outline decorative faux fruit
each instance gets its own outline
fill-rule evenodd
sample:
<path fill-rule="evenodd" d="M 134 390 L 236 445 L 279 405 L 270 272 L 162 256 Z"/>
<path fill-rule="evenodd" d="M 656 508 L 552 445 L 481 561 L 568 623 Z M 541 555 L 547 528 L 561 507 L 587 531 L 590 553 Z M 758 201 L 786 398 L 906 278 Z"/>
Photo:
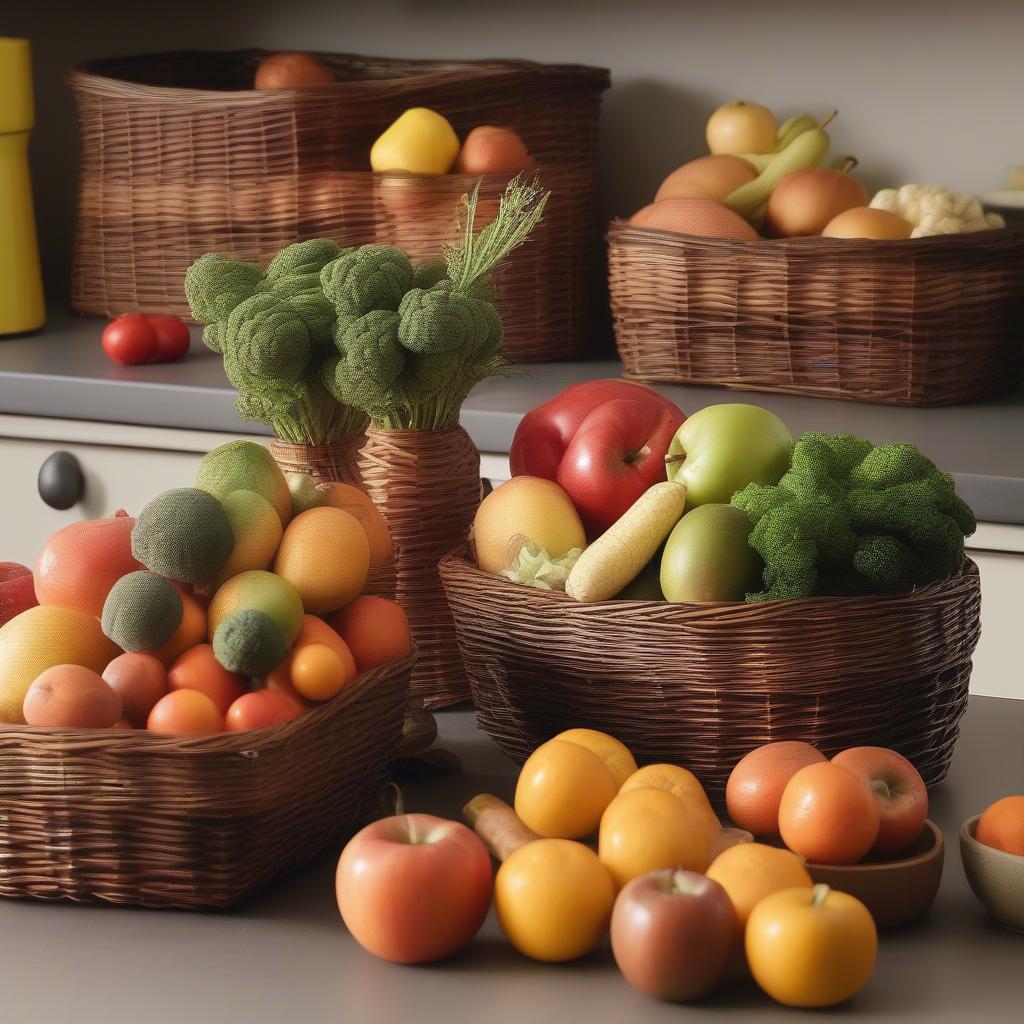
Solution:
<path fill-rule="evenodd" d="M 699 196 L 719 202 L 739 187 L 757 177 L 757 171 L 753 165 L 741 157 L 728 154 L 713 154 L 690 161 L 669 174 L 659 188 L 654 199 L 655 204 L 665 199 L 693 196 Z"/>
<path fill-rule="evenodd" d="M 599 857 L 620 889 L 629 881 L 652 870 L 677 867 L 704 873 L 710 862 L 711 836 L 705 818 L 690 815 L 682 801 L 668 791 L 641 787 L 618 795 L 608 806 L 601 818 L 598 851 Z"/>
<path fill-rule="evenodd" d="M 482 501 L 474 519 L 472 534 L 478 563 L 484 571 L 497 574 L 508 568 L 525 541 L 530 541 L 553 557 L 558 558 L 586 544 L 584 528 L 570 498 L 560 485 L 551 480 L 533 476 L 517 475 L 492 491 Z"/>
<path fill-rule="evenodd" d="M 480 839 L 463 824 L 424 814 L 409 814 L 386 818 L 368 825 L 348 842 L 339 859 L 336 875 L 336 890 L 339 912 L 352 935 L 366 950 L 383 959 L 405 964 L 432 962 L 452 955 L 468 943 L 481 927 L 491 902 L 492 876 L 489 854 Z"/>
<path fill-rule="evenodd" d="M 901 240 L 910 238 L 913 229 L 911 224 L 895 214 L 882 210 L 862 206 L 848 209 L 834 217 L 824 228 L 821 233 L 824 237 L 853 239 L 860 238 L 882 240 Z"/>
<path fill-rule="evenodd" d="M 633 987 L 655 998 L 672 1001 L 687 1001 L 701 998 L 716 988 L 726 972 L 736 940 L 735 916 L 729 897 L 721 886 L 709 877 L 681 869 L 666 869 L 648 873 L 632 880 L 620 891 L 614 906 L 611 922 L 611 943 L 615 960 L 623 974 Z"/>
<path fill-rule="evenodd" d="M 746 515 L 729 504 L 702 504 L 686 513 L 673 529 L 665 545 L 660 572 L 661 589 L 667 602 L 742 601 L 747 593 L 761 585 L 762 561 L 748 543 L 751 525 Z"/>
<path fill-rule="evenodd" d="M 330 617 L 330 624 L 346 643 L 354 659 L 356 669 L 361 673 L 409 655 L 412 643 L 408 619 L 402 607 L 395 602 L 376 595 L 362 595 Z"/>
<path fill-rule="evenodd" d="M 755 241 L 760 237 L 755 229 L 742 217 L 719 202 L 699 195 L 662 199 L 640 209 L 630 218 L 629 223 L 633 226 L 697 236 L 730 238 L 743 241 Z"/>
<path fill-rule="evenodd" d="M 228 731 L 248 731 L 285 723 L 295 718 L 303 712 L 303 706 L 287 693 L 266 689 L 246 693 L 236 699 L 231 705 L 225 718 L 224 728 Z"/>
<path fill-rule="evenodd" d="M 881 816 L 878 804 L 868 783 L 850 769 L 833 761 L 809 765 L 799 770 L 785 786 L 779 808 L 779 833 L 787 847 L 810 861 L 825 864 L 855 864 L 872 849 L 879 835 Z"/>
<path fill-rule="evenodd" d="M 776 741 L 756 748 L 744 756 L 733 769 L 727 782 L 725 798 L 729 817 L 737 827 L 747 830 L 757 836 L 774 836 L 778 834 L 779 807 L 785 787 L 796 772 L 810 764 L 825 762 L 828 758 L 810 744 L 798 741 Z"/>
<path fill-rule="evenodd" d="M 0 562 L 0 627 L 15 616 L 39 603 L 35 591 L 32 570 L 22 564 L 14 562 Z"/>
<path fill-rule="evenodd" d="M 150 732 L 173 735 L 202 735 L 220 733 L 224 728 L 224 717 L 210 697 L 195 690 L 183 689 L 167 693 L 154 705 L 148 717 L 147 727 Z"/>
<path fill-rule="evenodd" d="M 178 657 L 167 672 L 167 686 L 170 691 L 183 690 L 193 690 L 203 693 L 211 699 L 222 716 L 226 715 L 232 704 L 248 690 L 244 677 L 224 669 L 216 660 L 211 644 L 200 644 L 186 651 Z"/>
<path fill-rule="evenodd" d="M 157 335 L 153 326 L 147 318 L 140 314 L 125 314 L 111 321 L 104 330 L 102 336 L 102 346 L 105 353 L 112 361 L 125 365 L 135 365 L 148 362 L 154 357 L 157 351 Z"/>
<path fill-rule="evenodd" d="M 441 114 L 429 109 L 420 107 L 407 110 L 396 119 L 373 144 L 370 155 L 372 171 L 402 171 L 421 174 L 445 174 L 450 170 L 460 150 L 459 140 L 450 123 Z"/>
<path fill-rule="evenodd" d="M 78 665 L 62 664 L 47 669 L 36 678 L 26 693 L 23 706 L 24 721 L 29 725 L 65 728 L 111 728 L 121 718 L 122 704 L 120 696 L 112 690 L 96 672 Z"/>
<path fill-rule="evenodd" d="M 134 728 L 145 728 L 148 716 L 154 705 L 167 691 L 167 671 L 165 665 L 150 653 L 125 653 L 114 658 L 103 670 L 102 677 L 108 686 L 121 697 L 123 718 Z"/>
<path fill-rule="evenodd" d="M 873 973 L 877 952 L 877 933 L 871 914 L 861 902 L 847 894 L 831 890 L 826 885 L 816 885 L 810 890 L 803 887 L 785 890 L 770 895 L 757 904 L 749 917 L 745 937 L 745 948 L 751 972 L 761 988 L 776 1001 L 788 1006 L 811 1008 L 835 1005 L 851 998 L 865 986 Z"/>
<path fill-rule="evenodd" d="M 847 749 L 832 758 L 832 762 L 846 767 L 868 784 L 876 799 L 880 812 L 880 828 L 872 851 L 879 854 L 894 854 L 906 849 L 917 840 L 925 824 L 929 806 L 927 790 L 919 772 L 905 757 L 888 748 L 866 746 Z"/>
<path fill-rule="evenodd" d="M 852 208 L 867 206 L 869 199 L 868 192 L 861 182 L 842 170 L 812 167 L 787 174 L 772 191 L 769 198 L 764 222 L 769 233 L 777 237 L 811 236 L 821 234 L 834 218 Z"/>
<path fill-rule="evenodd" d="M 706 870 L 707 877 L 719 883 L 728 895 L 735 913 L 738 935 L 742 938 L 751 912 L 762 899 L 781 890 L 803 887 L 810 890 L 813 883 L 800 858 L 791 851 L 756 843 L 741 843 L 723 850 Z"/>
<path fill-rule="evenodd" d="M 974 836 L 978 842 L 1001 851 L 1019 856 L 1024 856 L 1024 795 L 1016 795 L 1002 798 L 991 805 L 980 815 Z"/>
<path fill-rule="evenodd" d="M 254 89 L 259 90 L 290 89 L 333 83 L 336 79 L 332 70 L 309 54 L 300 52 L 282 52 L 269 55 L 260 62 L 254 78 Z"/>
<path fill-rule="evenodd" d="M 611 737 L 600 735 L 606 743 L 595 743 L 592 737 L 584 736 L 584 742 L 579 742 L 580 735 L 591 730 L 573 730 L 538 747 L 523 765 L 516 785 L 515 812 L 528 828 L 543 837 L 574 838 L 586 837 L 596 831 L 604 811 L 615 797 L 621 784 L 636 767 L 628 750 Z"/>
<path fill-rule="evenodd" d="M 776 145 L 777 122 L 771 111 L 759 104 L 743 100 L 736 100 L 720 107 L 713 112 L 707 123 L 706 136 L 709 150 L 713 154 L 767 153 L 773 151 Z"/>
<path fill-rule="evenodd" d="M 709 406 L 691 415 L 679 428 L 668 447 L 667 458 L 668 477 L 687 486 L 687 508 L 710 503 L 728 503 L 736 492 L 751 483 L 774 484 L 789 469 L 793 443 L 789 430 L 779 417 L 762 407 L 737 402 Z"/>
<path fill-rule="evenodd" d="M 531 170 L 537 165 L 520 136 L 512 128 L 487 125 L 472 128 L 463 142 L 454 168 L 456 172 L 476 176 L 486 174 L 512 174 L 524 170 Z"/>

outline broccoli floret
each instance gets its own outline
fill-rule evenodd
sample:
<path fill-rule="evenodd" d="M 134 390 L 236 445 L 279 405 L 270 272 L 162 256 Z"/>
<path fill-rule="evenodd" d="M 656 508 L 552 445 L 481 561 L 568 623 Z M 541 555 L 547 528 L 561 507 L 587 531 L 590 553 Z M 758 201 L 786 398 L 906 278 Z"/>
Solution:
<path fill-rule="evenodd" d="M 763 592 L 746 595 L 749 602 L 815 595 L 903 591 L 956 573 L 964 558 L 964 538 L 976 528 L 972 511 L 956 494 L 951 476 L 940 471 L 916 447 L 902 443 L 877 447 L 853 435 L 808 433 L 795 443 L 791 467 L 776 486 L 752 484 L 733 496 L 732 503 L 745 511 L 754 525 L 749 541 L 765 561 Z"/>
<path fill-rule="evenodd" d="M 265 286 L 263 273 L 256 264 L 233 260 L 216 253 L 206 253 L 189 266 L 185 276 L 185 293 L 192 312 L 198 323 L 208 324 L 226 319 L 238 304 L 254 295 Z"/>
<path fill-rule="evenodd" d="M 408 256 L 398 248 L 375 245 L 364 245 L 358 249 L 347 251 L 326 265 L 321 274 L 321 284 L 324 295 L 333 305 L 337 314 L 345 314 L 357 318 L 375 310 L 397 310 L 404 294 L 412 287 L 414 272 Z"/>
<path fill-rule="evenodd" d="M 429 261 L 417 265 L 414 269 L 412 288 L 428 289 L 447 278 L 447 265 L 442 261 Z"/>
<path fill-rule="evenodd" d="M 331 239 L 315 238 L 288 246 L 280 251 L 267 267 L 265 277 L 272 287 L 286 297 L 294 290 L 308 290 L 319 287 L 319 277 L 324 267 L 338 256 L 354 250 L 343 250 Z"/>
<path fill-rule="evenodd" d="M 237 363 L 248 376 L 258 381 L 266 380 L 293 381 L 298 379 L 308 364 L 311 352 L 309 334 L 305 324 L 290 305 L 265 291 L 247 299 L 237 307 L 228 318 L 224 341 L 225 352 L 231 350 Z"/>
<path fill-rule="evenodd" d="M 416 353 L 439 354 L 464 350 L 470 342 L 487 342 L 493 327 L 492 306 L 481 300 L 455 293 L 443 286 L 429 289 L 411 289 L 403 298 L 399 307 L 399 340 L 406 349 Z"/>

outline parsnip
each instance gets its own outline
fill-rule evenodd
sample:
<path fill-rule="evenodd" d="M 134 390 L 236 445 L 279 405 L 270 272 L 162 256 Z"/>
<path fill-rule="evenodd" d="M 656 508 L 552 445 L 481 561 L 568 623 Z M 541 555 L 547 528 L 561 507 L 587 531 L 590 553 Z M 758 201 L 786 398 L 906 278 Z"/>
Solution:
<path fill-rule="evenodd" d="M 638 576 L 682 516 L 685 504 L 686 488 L 680 483 L 667 481 L 653 485 L 602 535 L 583 551 L 566 582 L 566 593 L 576 600 L 587 603 L 607 600 L 613 597 Z"/>

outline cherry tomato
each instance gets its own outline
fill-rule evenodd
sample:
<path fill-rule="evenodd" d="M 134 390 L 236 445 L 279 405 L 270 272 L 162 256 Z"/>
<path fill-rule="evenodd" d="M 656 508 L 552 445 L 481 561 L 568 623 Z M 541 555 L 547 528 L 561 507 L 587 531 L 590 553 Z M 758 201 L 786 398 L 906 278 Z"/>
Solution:
<path fill-rule="evenodd" d="M 154 316 L 147 318 L 156 334 L 156 349 L 150 360 L 157 362 L 168 362 L 177 360 L 188 352 L 190 344 L 190 333 L 188 327 L 178 318 L 170 316 Z"/>
<path fill-rule="evenodd" d="M 290 720 L 302 712 L 302 707 L 292 698 L 281 692 L 264 689 L 250 692 L 238 698 L 231 704 L 226 717 L 226 730 L 231 731 L 245 731 L 282 723 Z"/>
<path fill-rule="evenodd" d="M 145 362 L 153 357 L 157 349 L 157 333 L 147 318 L 140 314 L 126 314 L 110 322 L 105 329 L 102 336 L 102 346 L 108 357 L 114 361 L 126 365 L 134 365 Z"/>

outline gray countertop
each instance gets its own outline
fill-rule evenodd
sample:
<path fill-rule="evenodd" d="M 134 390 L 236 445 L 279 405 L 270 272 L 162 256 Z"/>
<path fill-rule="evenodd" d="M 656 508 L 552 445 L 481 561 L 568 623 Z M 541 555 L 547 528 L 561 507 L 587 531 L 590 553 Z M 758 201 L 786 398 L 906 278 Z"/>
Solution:
<path fill-rule="evenodd" d="M 225 432 L 266 433 L 265 427 L 241 422 L 233 408 L 233 394 L 225 380 L 219 358 L 195 341 L 187 358 L 176 364 L 120 368 L 105 358 L 99 343 L 103 320 L 76 318 L 63 311 L 52 311 L 49 325 L 36 335 L 0 340 L 0 413 L 7 413 Z M 751 402 L 768 407 L 782 417 L 795 435 L 813 429 L 829 432 L 850 431 L 880 442 L 903 440 L 916 444 L 936 462 L 955 475 L 961 493 L 984 521 L 1024 524 L 1024 390 L 968 405 L 945 408 L 913 409 L 690 386 L 659 385 L 686 413 L 723 401 Z M 479 386 L 464 405 L 462 421 L 481 451 L 506 453 L 521 415 L 574 381 L 621 375 L 621 364 L 610 360 L 528 365 L 524 376 L 490 381 Z"/>
<path fill-rule="evenodd" d="M 492 914 L 469 949 L 446 963 L 424 967 L 400 967 L 378 961 L 355 945 L 339 919 L 332 889 L 336 850 L 238 910 L 208 914 L 0 901 L 0 983 L 5 1021 L 44 1024 L 160 1024 L 184 1021 L 271 1024 L 287 1021 L 450 1024 L 478 1020 L 491 1024 L 545 1024 L 573 1020 L 649 1022 L 707 1019 L 718 1022 L 805 1021 L 815 1015 L 776 1006 L 752 986 L 727 989 L 704 1003 L 685 1008 L 655 1003 L 634 992 L 618 974 L 606 945 L 574 965 L 542 965 L 524 959 L 504 942 Z M 960 823 L 999 797 L 1021 789 L 1024 778 L 1024 701 L 972 697 L 949 778 L 932 792 L 931 816 L 944 831 L 947 846 L 944 876 L 936 904 L 922 921 L 882 936 L 876 973 L 865 990 L 841 1014 L 843 1021 L 1000 1022 L 1019 1020 L 1024 937 L 991 925 L 969 891 L 961 868 L 957 839 Z M 468 711 L 441 713 L 441 743 L 463 757 L 464 774 L 408 788 L 408 808 L 455 818 L 468 797 L 485 790 L 510 798 L 515 768 L 475 726 Z"/>

